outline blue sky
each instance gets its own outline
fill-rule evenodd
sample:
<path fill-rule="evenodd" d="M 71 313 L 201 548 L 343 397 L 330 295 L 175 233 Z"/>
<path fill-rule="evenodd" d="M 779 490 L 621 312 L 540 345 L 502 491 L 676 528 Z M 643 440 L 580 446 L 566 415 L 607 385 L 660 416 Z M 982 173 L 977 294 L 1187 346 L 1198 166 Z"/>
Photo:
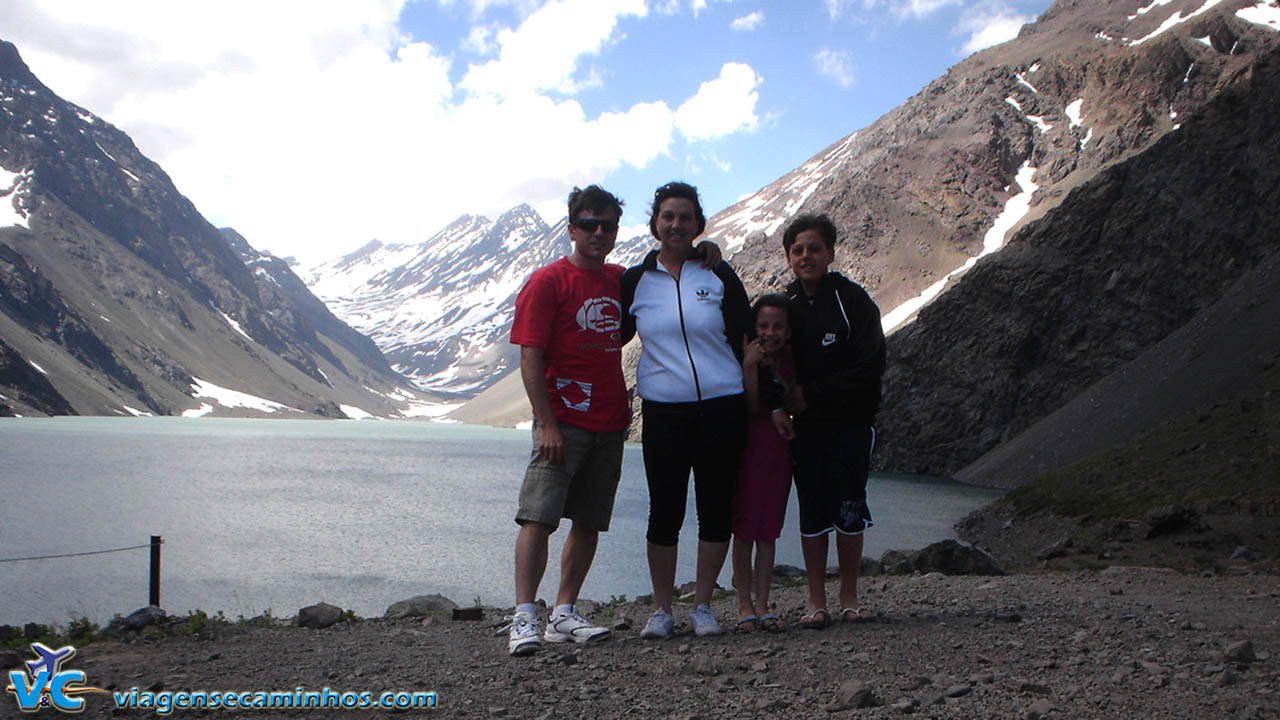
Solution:
<path fill-rule="evenodd" d="M 709 214 L 729 206 L 896 106 L 969 53 L 1010 38 L 1049 6 L 1049 0 L 461 0 L 140 2 L 8 0 L 0 9 L 0 36 L 15 43 L 34 72 L 54 91 L 125 130 L 214 224 L 235 226 L 254 246 L 311 263 L 334 258 L 369 241 L 420 242 L 464 212 L 492 217 L 521 202 L 530 203 L 551 223 L 559 219 L 570 187 L 598 181 L 625 199 L 624 225 L 644 225 L 651 189 L 674 178 L 697 184 Z"/>

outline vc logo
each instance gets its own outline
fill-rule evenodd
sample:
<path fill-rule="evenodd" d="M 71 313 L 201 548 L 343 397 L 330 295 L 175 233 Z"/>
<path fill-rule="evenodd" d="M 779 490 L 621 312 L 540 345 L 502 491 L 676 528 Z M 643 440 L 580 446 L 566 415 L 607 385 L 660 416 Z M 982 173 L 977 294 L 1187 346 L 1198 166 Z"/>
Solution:
<path fill-rule="evenodd" d="M 20 669 L 9 671 L 9 684 L 5 689 L 15 695 L 20 710 L 24 712 L 35 712 L 50 705 L 60 711 L 74 713 L 84 710 L 84 700 L 71 696 L 85 692 L 107 692 L 97 688 L 83 687 L 86 675 L 80 670 L 63 670 L 61 665 L 75 655 L 75 648 L 69 645 L 54 651 L 39 642 L 31 644 L 32 649 L 40 658 L 25 663 L 26 672 Z"/>

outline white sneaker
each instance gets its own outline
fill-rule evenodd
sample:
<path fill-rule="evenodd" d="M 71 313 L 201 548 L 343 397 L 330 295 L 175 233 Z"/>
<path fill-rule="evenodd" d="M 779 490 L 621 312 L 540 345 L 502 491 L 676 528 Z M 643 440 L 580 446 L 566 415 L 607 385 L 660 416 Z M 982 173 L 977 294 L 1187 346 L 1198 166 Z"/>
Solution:
<path fill-rule="evenodd" d="M 535 653 L 541 649 L 540 629 L 536 619 L 522 613 L 518 613 L 507 618 L 510 622 L 509 627 L 509 653 L 513 656 L 523 656 Z"/>
<path fill-rule="evenodd" d="M 690 615 L 690 622 L 693 628 L 695 635 L 699 636 L 712 635 L 720 635 L 723 631 L 710 607 L 705 605 L 698 605 Z"/>
<path fill-rule="evenodd" d="M 574 642 L 580 643 L 607 639 L 611 633 L 609 629 L 595 626 L 575 612 L 565 614 L 555 615 L 551 617 L 544 635 L 545 641 L 551 643 Z"/>
<path fill-rule="evenodd" d="M 641 638 L 650 639 L 663 639 L 669 637 L 673 629 L 674 621 L 673 617 L 662 608 L 658 608 L 651 616 L 640 634 Z"/>

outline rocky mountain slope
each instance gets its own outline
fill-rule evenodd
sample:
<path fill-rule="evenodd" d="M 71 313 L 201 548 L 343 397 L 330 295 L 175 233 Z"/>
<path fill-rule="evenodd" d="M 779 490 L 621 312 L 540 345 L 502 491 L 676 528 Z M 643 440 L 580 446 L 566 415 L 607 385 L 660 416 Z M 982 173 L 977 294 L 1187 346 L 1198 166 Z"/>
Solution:
<path fill-rule="evenodd" d="M 1270 79 L 1280 36 L 1280 7 L 1254 2 L 1103 2 L 1080 0 L 1056 3 L 1016 39 L 968 58 L 879 121 L 834 145 L 800 168 L 714 219 L 707 235 L 743 245 L 732 261 L 753 291 L 779 287 L 788 277 L 779 242 L 781 223 L 793 212 L 827 212 L 844 231 L 835 266 L 867 287 L 885 314 L 890 354 L 876 463 L 885 470 L 950 475 L 1055 412 L 1076 395 L 1130 362 L 1192 319 L 1275 247 L 1276 157 L 1274 108 L 1280 95 Z M 967 481 L 1012 486 L 1114 441 L 1159 422 L 1161 415 L 1116 405 L 1106 415 L 1126 421 L 1097 426 L 1097 443 L 1060 456 L 1028 441 L 1006 456 L 998 479 L 979 472 L 960 473 Z M 1175 395 L 1184 408 L 1194 397 L 1149 368 L 1126 376 L 1129 387 L 1144 386 L 1144 400 Z M 1055 438 L 1086 433 L 1096 416 L 1078 412 L 1052 425 Z M 1217 388 L 1248 382 L 1240 372 L 1261 363 L 1224 362 Z"/>
<path fill-rule="evenodd" d="M 1278 103 L 1269 77 L 1280 38 L 1280 5 L 1254 0 L 1174 0 L 1156 3 L 1062 0 L 1011 41 L 967 58 L 875 123 L 837 142 L 794 171 L 711 219 L 706 235 L 733 253 L 732 262 L 753 294 L 780 287 L 790 278 L 780 247 L 781 228 L 797 212 L 828 212 L 844 231 L 834 267 L 864 285 L 880 305 L 890 337 L 890 361 L 876 462 L 882 469 L 951 475 L 1040 420 L 1046 422 L 1073 397 L 1126 365 L 1197 316 L 1275 247 L 1275 121 L 1262 109 Z M 1024 462 L 1043 449 L 1024 445 L 1010 454 L 999 479 L 968 473 L 972 481 L 1016 485 L 1048 467 Z M 1169 375 L 1143 369 L 1127 375 L 1126 385 L 1145 387 L 1144 397 L 1195 397 L 1164 382 Z M 1159 420 L 1160 412 L 1131 413 L 1117 405 L 1108 415 L 1139 420 L 1104 427 L 1135 433 Z M 1092 415 L 1061 415 L 1053 436 L 1074 436 Z M 1250 365 L 1222 363 L 1224 371 L 1215 388 L 1248 381 L 1234 372 Z M 1055 464 L 1099 448 L 1082 444 L 1075 454 L 1057 456 Z M 511 406 L 485 396 L 486 407 Z"/>
<path fill-rule="evenodd" d="M 86 110 L 60 99 L 31 74 L 12 44 L 0 45 L 0 414 L 275 414 L 331 416 L 397 413 L 416 397 L 407 381 L 393 372 L 372 344 L 335 319 L 285 266 L 256 254 L 241 237 L 214 229 L 173 185 L 161 168 L 142 155 L 126 135 Z"/>
<path fill-rule="evenodd" d="M 981 262 L 891 341 L 883 430 L 888 438 L 882 462 L 891 467 L 936 473 L 953 473 L 1047 417 L 1056 435 L 1092 435 L 1101 441 L 1060 459 L 1067 462 L 1160 423 L 1165 414 L 1188 409 L 1230 388 L 1254 384 L 1264 362 L 1280 353 L 1275 333 L 1259 334 L 1244 356 L 1231 355 L 1229 338 L 1255 329 L 1228 316 L 1220 341 L 1198 346 L 1219 374 L 1210 381 L 1172 372 L 1179 346 L 1172 340 L 1159 361 L 1134 364 L 1145 353 L 1191 322 L 1206 323 L 1205 312 L 1276 251 L 1280 145 L 1275 107 L 1280 96 L 1280 52 L 1275 31 L 1255 29 L 1226 12 L 1204 16 L 1203 24 L 1151 43 L 1148 52 L 1158 60 L 1204 49 L 1186 73 L 1188 86 L 1200 77 L 1214 84 L 1204 103 L 1179 113 L 1178 123 L 1149 147 L 1115 162 L 1072 190 L 1057 206 L 1010 238 L 1009 247 Z M 1053 456 L 1053 450 L 1023 444 L 1023 452 L 976 472 L 961 473 L 972 480 L 1012 485 L 1030 480 L 1038 466 L 1027 458 Z M 1096 394 L 1090 412 L 1058 412 L 1074 397 L 1114 374 L 1133 392 Z M 1223 53 L 1193 37 L 1203 32 L 1227 36 L 1235 53 Z M 1240 291 L 1245 307 L 1265 299 L 1264 283 Z"/>

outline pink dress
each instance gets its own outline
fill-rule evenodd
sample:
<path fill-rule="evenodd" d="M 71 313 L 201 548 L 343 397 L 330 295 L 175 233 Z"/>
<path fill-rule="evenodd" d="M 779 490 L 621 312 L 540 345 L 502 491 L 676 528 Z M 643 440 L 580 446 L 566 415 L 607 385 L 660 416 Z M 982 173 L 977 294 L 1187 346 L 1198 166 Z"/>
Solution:
<path fill-rule="evenodd" d="M 791 463 L 789 442 L 779 434 L 770 417 L 771 407 L 765 407 L 761 412 L 749 418 L 746 445 L 739 472 L 732 505 L 733 535 L 744 541 L 774 541 L 779 537 L 784 523 L 791 482 Z M 789 352 L 783 351 L 777 370 L 788 380 L 793 376 Z M 762 396 L 765 374 L 761 374 Z"/>

